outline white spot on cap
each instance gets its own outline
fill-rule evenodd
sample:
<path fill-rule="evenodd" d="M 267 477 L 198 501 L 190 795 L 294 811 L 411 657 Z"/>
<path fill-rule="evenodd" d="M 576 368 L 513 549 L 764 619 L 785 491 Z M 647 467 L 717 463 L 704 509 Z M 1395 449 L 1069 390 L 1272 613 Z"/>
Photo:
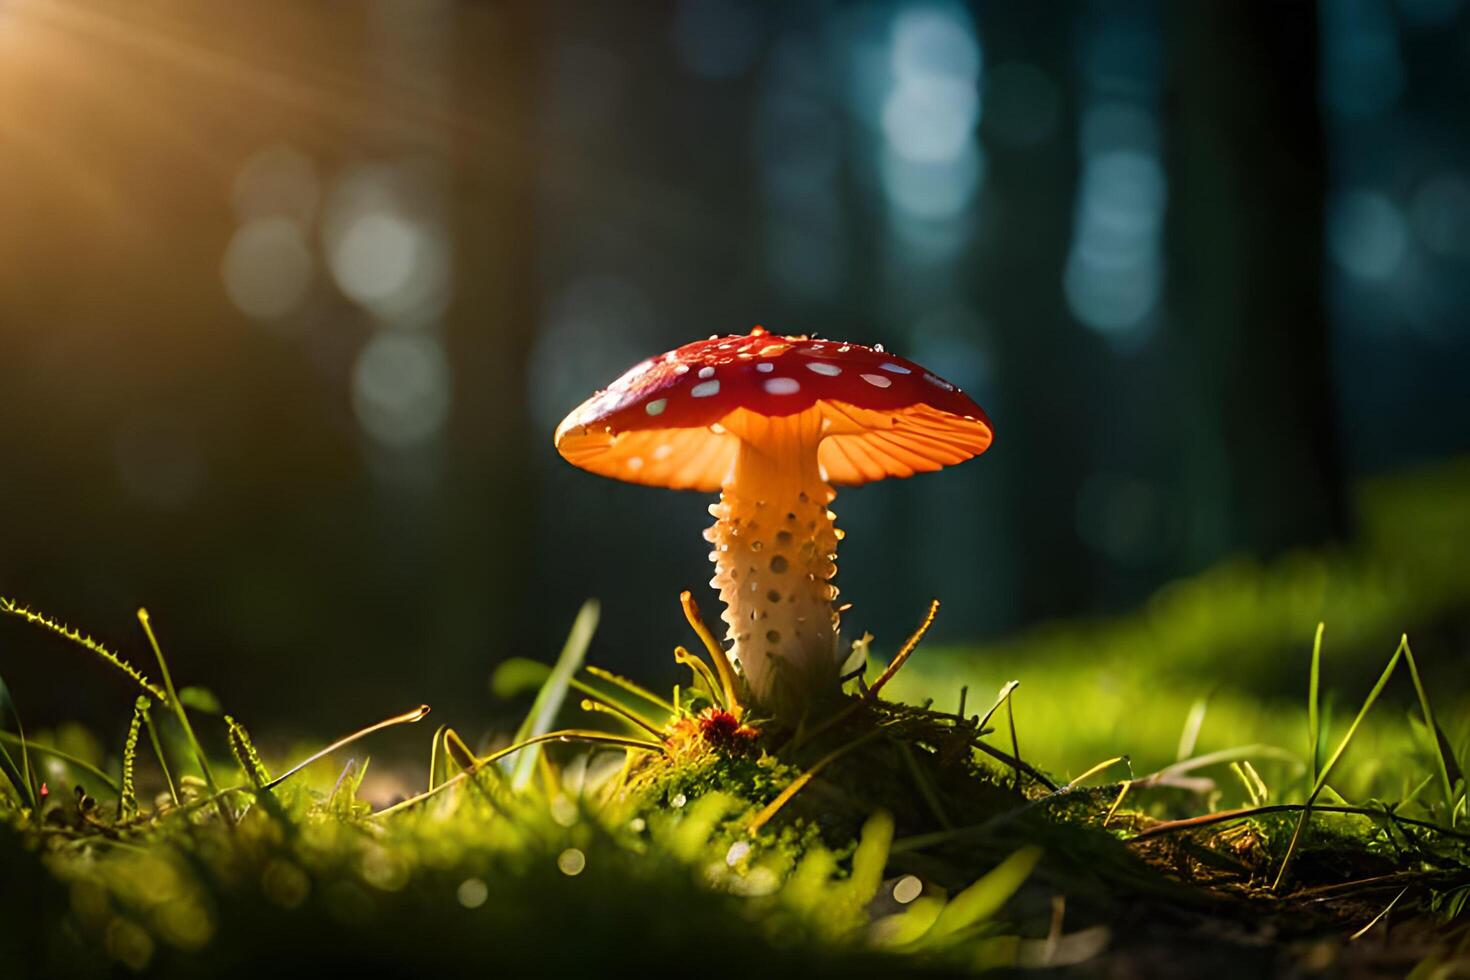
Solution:
<path fill-rule="evenodd" d="M 886 362 L 879 366 L 883 370 L 897 374 L 906 375 L 911 373 L 910 369 L 896 363 L 890 362 Z"/>
<path fill-rule="evenodd" d="M 655 460 L 663 460 L 669 457 L 673 451 L 672 445 L 665 443 L 656 447 L 652 455 Z"/>
<path fill-rule="evenodd" d="M 656 416 L 661 414 L 667 408 L 667 399 L 661 398 L 646 403 L 645 410 L 649 416 Z"/>
<path fill-rule="evenodd" d="M 707 379 L 713 377 L 715 370 L 713 366 L 707 366 L 700 369 L 697 376 L 702 379 Z"/>
<path fill-rule="evenodd" d="M 815 361 L 806 363 L 806 367 L 812 372 L 831 377 L 839 375 L 843 372 L 840 367 L 826 362 Z"/>
<path fill-rule="evenodd" d="M 863 374 L 859 376 L 868 383 L 876 387 L 884 389 L 890 387 L 892 383 L 891 379 L 881 375 L 875 374 Z"/>
<path fill-rule="evenodd" d="M 762 373 L 771 373 L 774 369 L 774 365 L 768 362 L 763 362 L 756 364 L 756 370 Z"/>
<path fill-rule="evenodd" d="M 955 391 L 955 386 L 931 373 L 925 372 L 923 376 L 926 381 L 946 391 Z"/>
<path fill-rule="evenodd" d="M 797 393 L 800 389 L 800 384 L 795 379 L 782 377 L 768 379 L 764 384 L 764 388 L 767 393 L 777 395 L 784 395 Z"/>
<path fill-rule="evenodd" d="M 638 456 L 628 457 L 626 462 L 627 468 L 631 471 L 636 473 L 641 470 L 644 464 L 644 460 Z"/>
<path fill-rule="evenodd" d="M 690 393 L 692 397 L 697 398 L 709 397 L 718 393 L 720 389 L 720 382 L 717 380 L 712 380 L 699 383 L 690 389 Z"/>
<path fill-rule="evenodd" d="M 884 353 L 885 349 L 884 344 L 878 343 L 873 345 L 873 350 L 878 353 Z"/>
<path fill-rule="evenodd" d="M 681 362 L 675 366 L 674 371 L 676 375 L 682 375 L 688 372 L 690 369 L 688 365 Z"/>

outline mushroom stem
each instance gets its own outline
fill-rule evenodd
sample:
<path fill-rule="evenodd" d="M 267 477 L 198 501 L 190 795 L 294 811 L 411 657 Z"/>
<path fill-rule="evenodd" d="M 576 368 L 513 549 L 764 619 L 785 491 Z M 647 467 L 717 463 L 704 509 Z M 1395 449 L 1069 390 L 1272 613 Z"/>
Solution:
<path fill-rule="evenodd" d="M 726 606 L 723 616 L 733 646 L 729 654 L 739 663 L 755 705 L 776 717 L 796 722 L 810 705 L 837 691 L 839 617 L 833 607 L 836 547 L 840 537 L 827 506 L 836 495 L 823 478 L 816 458 L 822 430 L 816 413 L 805 412 L 786 417 L 748 418 L 737 434 L 741 439 L 731 476 L 724 484 L 720 501 L 709 508 L 716 521 L 705 533 L 717 571 L 712 580 Z"/>

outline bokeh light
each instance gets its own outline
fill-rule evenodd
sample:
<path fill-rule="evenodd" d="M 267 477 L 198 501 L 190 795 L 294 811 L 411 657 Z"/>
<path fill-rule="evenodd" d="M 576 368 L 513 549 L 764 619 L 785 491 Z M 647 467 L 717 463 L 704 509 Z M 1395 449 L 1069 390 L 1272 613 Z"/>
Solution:
<path fill-rule="evenodd" d="M 1470 179 L 1460 170 L 1437 174 L 1424 181 L 1414 193 L 1410 207 L 1410 221 L 1417 236 L 1431 250 L 1439 255 L 1463 260 L 1470 259 Z"/>
<path fill-rule="evenodd" d="M 570 409 L 631 366 L 654 352 L 652 312 L 642 292 L 627 279 L 609 275 L 589 275 L 568 285 L 554 297 L 530 359 L 530 395 L 534 417 L 541 428 L 551 432 Z"/>
<path fill-rule="evenodd" d="M 882 130 L 889 150 L 906 160 L 922 163 L 941 163 L 954 160 L 964 154 L 981 116 L 979 90 L 980 50 L 967 19 L 959 8 L 920 8 L 903 10 L 893 21 L 891 47 L 891 71 L 894 82 L 882 109 Z"/>
<path fill-rule="evenodd" d="M 309 292 L 314 276 L 314 258 L 301 225 L 289 217 L 253 217 L 239 227 L 229 242 L 222 260 L 221 273 L 226 293 L 237 308 L 250 317 L 265 320 L 280 320 L 299 309 Z"/>
<path fill-rule="evenodd" d="M 1327 236 L 1332 257 L 1352 275 L 1363 280 L 1384 280 L 1390 278 L 1400 267 L 1405 255 L 1408 235 L 1403 211 L 1385 195 L 1373 191 L 1355 190 L 1336 195 L 1329 205 Z"/>
<path fill-rule="evenodd" d="M 1162 233 L 1165 187 L 1163 172 L 1154 156 L 1131 150 L 1115 150 L 1086 158 L 1077 205 L 1076 231 L 1065 274 L 1064 287 L 1070 308 L 1079 320 L 1102 333 L 1116 336 L 1139 328 L 1157 304 L 1163 284 Z"/>
<path fill-rule="evenodd" d="M 1168 196 L 1157 110 L 1162 74 L 1162 56 L 1157 24 L 1133 14 L 1109 11 L 1099 13 L 1095 27 L 1079 50 L 1085 96 L 1079 127 L 1080 175 L 1074 208 L 1073 238 L 1065 263 L 1062 285 L 1068 308 L 1076 319 L 1123 348 L 1135 348 L 1151 336 L 1164 286 L 1164 219 Z"/>
<path fill-rule="evenodd" d="M 364 431 L 380 443 L 392 448 L 407 448 L 427 441 L 437 435 L 448 420 L 451 404 L 451 377 L 448 359 L 441 343 L 432 334 L 377 332 L 362 350 L 352 371 L 352 399 L 355 413 Z"/>
<path fill-rule="evenodd" d="M 984 158 L 978 146 L 971 143 L 965 147 L 960 157 L 940 162 L 921 162 L 906 158 L 886 148 L 880 159 L 880 171 L 883 189 L 896 208 L 916 218 L 935 220 L 951 218 L 963 212 L 975 198 L 984 176 Z"/>
<path fill-rule="evenodd" d="M 403 322 L 423 322 L 441 314 L 449 295 L 449 249 L 441 228 L 415 188 L 410 173 L 384 165 L 359 167 L 340 178 L 329 195 L 323 222 L 323 240 L 333 277 L 344 295 L 381 318 Z"/>

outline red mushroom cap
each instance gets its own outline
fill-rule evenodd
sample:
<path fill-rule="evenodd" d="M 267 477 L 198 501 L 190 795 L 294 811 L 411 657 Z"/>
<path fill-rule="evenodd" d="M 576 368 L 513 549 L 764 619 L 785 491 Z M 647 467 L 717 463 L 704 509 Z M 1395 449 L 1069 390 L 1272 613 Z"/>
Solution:
<path fill-rule="evenodd" d="M 781 336 L 755 326 L 751 333 L 694 342 L 638 364 L 569 414 L 557 429 L 554 443 L 565 459 L 584 469 L 625 481 L 683 489 L 720 490 L 732 467 L 740 434 L 757 429 L 747 424 L 751 416 L 773 418 L 814 411 L 821 414 L 823 435 L 817 461 L 829 483 L 851 485 L 939 469 L 984 453 L 992 441 L 992 428 L 983 410 L 953 384 L 910 361 L 864 345 L 800 336 Z"/>

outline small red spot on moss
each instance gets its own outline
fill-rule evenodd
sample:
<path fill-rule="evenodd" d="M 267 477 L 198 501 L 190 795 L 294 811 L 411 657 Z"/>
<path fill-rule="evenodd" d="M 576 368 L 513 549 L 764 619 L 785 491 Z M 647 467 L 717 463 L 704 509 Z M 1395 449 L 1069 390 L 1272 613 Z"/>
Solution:
<path fill-rule="evenodd" d="M 698 719 L 701 734 L 711 746 L 726 750 L 740 750 L 749 745 L 758 735 L 757 730 L 740 722 L 736 716 L 727 710 L 710 707 L 701 712 Z"/>

